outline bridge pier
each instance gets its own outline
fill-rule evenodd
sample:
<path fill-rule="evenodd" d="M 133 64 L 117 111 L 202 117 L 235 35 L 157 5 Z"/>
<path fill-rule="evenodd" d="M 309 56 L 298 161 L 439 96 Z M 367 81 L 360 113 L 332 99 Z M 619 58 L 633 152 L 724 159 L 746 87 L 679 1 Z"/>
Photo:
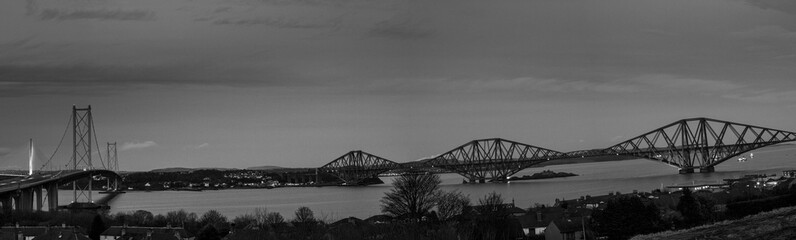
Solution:
<path fill-rule="evenodd" d="M 33 190 L 36 196 L 35 203 L 35 210 L 39 211 L 43 211 L 43 194 L 42 196 L 43 191 L 43 187 L 42 186 L 38 186 L 33 189 Z"/>
<path fill-rule="evenodd" d="M 13 209 L 16 210 L 21 210 L 21 201 L 22 199 L 21 194 L 22 196 L 21 191 L 17 190 L 16 192 L 12 193 L 13 205 Z"/>
<path fill-rule="evenodd" d="M 58 185 L 54 183 L 50 183 L 45 186 L 47 193 L 48 211 L 52 212 L 56 212 L 58 208 Z"/>
<path fill-rule="evenodd" d="M 694 168 L 681 168 L 679 171 L 680 174 L 687 174 L 694 173 Z"/>
<path fill-rule="evenodd" d="M 20 204 L 18 204 L 22 207 L 19 209 L 25 212 L 32 212 L 33 210 L 34 193 L 33 189 L 29 188 L 25 189 L 23 189 L 21 193 Z"/>
<path fill-rule="evenodd" d="M 714 166 L 706 166 L 704 167 L 700 167 L 700 173 L 708 173 L 715 172 L 715 170 Z"/>
<path fill-rule="evenodd" d="M 0 195 L 0 204 L 2 204 L 2 208 L 3 212 L 9 212 L 13 210 L 12 199 L 12 195 L 9 193 L 5 193 L 7 194 Z"/>

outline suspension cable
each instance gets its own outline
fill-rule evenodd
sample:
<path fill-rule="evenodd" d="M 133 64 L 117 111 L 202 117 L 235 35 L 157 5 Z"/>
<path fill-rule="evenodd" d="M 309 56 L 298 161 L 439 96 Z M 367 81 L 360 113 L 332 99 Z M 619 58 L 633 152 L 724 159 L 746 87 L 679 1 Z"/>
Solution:
<path fill-rule="evenodd" d="M 45 167 L 51 163 L 51 161 L 60 148 L 68 131 L 70 123 L 72 123 L 73 119 L 72 118 L 72 114 L 69 114 L 67 124 L 60 140 L 59 143 L 54 151 L 51 155 L 50 157 L 45 164 L 43 164 L 39 170 L 43 170 L 44 168 Z"/>
<path fill-rule="evenodd" d="M 94 123 L 93 115 L 92 114 L 91 125 L 94 139 L 100 161 L 103 167 L 103 169 L 107 169 L 107 168 L 103 159 L 102 160 L 102 155 L 101 151 L 99 147 L 98 140 L 96 136 L 96 131 L 95 127 L 93 123 Z M 93 166 L 92 167 L 93 169 Z"/>

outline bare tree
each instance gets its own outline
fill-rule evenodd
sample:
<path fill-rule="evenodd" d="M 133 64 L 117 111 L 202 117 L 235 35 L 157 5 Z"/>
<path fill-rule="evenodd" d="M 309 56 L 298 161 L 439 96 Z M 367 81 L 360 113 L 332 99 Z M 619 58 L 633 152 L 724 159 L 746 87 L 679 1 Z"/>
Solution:
<path fill-rule="evenodd" d="M 303 207 L 298 208 L 295 213 L 295 217 L 294 222 L 303 223 L 315 222 L 314 214 L 312 210 L 305 206 L 301 206 Z"/>
<path fill-rule="evenodd" d="M 265 218 L 264 224 L 271 225 L 271 226 L 283 224 L 285 221 L 281 214 L 277 212 L 268 212 Z"/>
<path fill-rule="evenodd" d="M 493 191 L 485 196 L 485 197 L 479 200 L 479 204 L 478 211 L 483 215 L 493 215 L 498 216 L 503 215 L 507 212 L 507 208 L 504 203 L 501 195 Z"/>
<path fill-rule="evenodd" d="M 425 174 L 421 175 L 404 175 L 400 177 L 393 182 L 393 189 L 381 199 L 381 206 L 382 212 L 395 217 L 405 217 L 413 219 L 419 219 L 430 211 L 435 206 L 437 197 L 440 195 L 439 185 L 441 181 L 437 175 L 431 174 Z"/>
<path fill-rule="evenodd" d="M 470 206 L 470 201 L 469 196 L 465 196 L 465 195 L 458 191 L 454 191 L 450 192 L 442 192 L 437 200 L 437 218 L 443 221 L 449 220 L 455 217 L 463 214 Z"/>
<path fill-rule="evenodd" d="M 208 225 L 212 225 L 217 228 L 226 226 L 227 224 L 227 218 L 216 210 L 215 209 L 211 209 L 203 214 L 200 219 L 199 223 L 203 226 Z"/>

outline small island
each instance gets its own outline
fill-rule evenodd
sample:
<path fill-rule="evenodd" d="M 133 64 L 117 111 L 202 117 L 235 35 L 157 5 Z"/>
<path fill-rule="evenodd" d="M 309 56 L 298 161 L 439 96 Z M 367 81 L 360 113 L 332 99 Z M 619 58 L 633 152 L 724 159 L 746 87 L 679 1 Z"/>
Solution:
<path fill-rule="evenodd" d="M 536 173 L 532 175 L 514 176 L 509 177 L 505 180 L 507 181 L 528 180 L 555 178 L 565 177 L 578 176 L 577 174 L 565 172 L 556 172 L 548 170 L 544 170 L 544 171 Z"/>

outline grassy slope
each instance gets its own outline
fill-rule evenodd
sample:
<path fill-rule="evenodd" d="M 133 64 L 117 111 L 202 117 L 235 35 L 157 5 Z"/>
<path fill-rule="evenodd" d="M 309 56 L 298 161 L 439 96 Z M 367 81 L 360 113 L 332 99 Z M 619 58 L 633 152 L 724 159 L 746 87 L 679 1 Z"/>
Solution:
<path fill-rule="evenodd" d="M 796 239 L 796 207 L 786 207 L 750 216 L 737 220 L 719 222 L 714 224 L 676 231 L 669 231 L 647 235 L 635 236 L 632 240 L 673 239 L 677 240 L 694 239 Z"/>

